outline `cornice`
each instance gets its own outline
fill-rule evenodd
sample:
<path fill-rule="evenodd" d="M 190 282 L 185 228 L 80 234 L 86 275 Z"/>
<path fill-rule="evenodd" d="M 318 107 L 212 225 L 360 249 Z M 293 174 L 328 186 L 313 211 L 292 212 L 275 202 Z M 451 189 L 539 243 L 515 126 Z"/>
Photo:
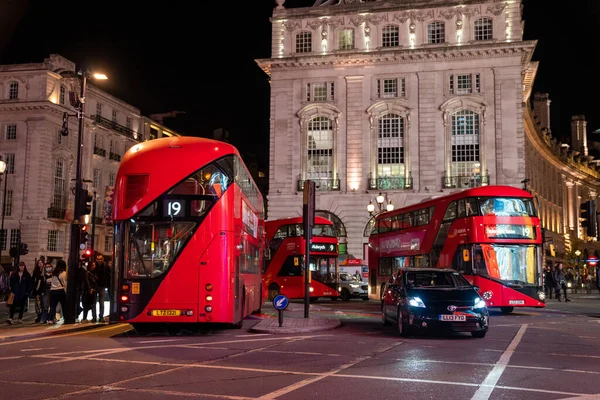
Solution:
<path fill-rule="evenodd" d="M 418 62 L 434 62 L 497 57 L 506 57 L 521 56 L 524 64 L 530 61 L 537 42 L 533 41 L 520 41 L 516 42 L 454 46 L 446 46 L 411 49 L 406 48 L 402 49 L 370 51 L 346 53 L 342 56 L 337 53 L 330 53 L 321 55 L 315 54 L 304 56 L 296 56 L 255 60 L 268 76 L 274 70 L 281 70 L 327 68 L 354 66 L 369 66 L 379 64 L 392 64 Z"/>

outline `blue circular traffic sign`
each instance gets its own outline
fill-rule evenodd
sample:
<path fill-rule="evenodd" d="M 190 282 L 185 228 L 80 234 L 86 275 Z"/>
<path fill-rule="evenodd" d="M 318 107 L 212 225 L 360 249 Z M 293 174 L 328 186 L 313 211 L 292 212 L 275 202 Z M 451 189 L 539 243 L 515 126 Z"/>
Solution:
<path fill-rule="evenodd" d="M 276 296 L 273 300 L 273 306 L 278 310 L 284 310 L 288 307 L 289 303 L 289 300 L 285 295 L 281 295 L 281 294 Z"/>

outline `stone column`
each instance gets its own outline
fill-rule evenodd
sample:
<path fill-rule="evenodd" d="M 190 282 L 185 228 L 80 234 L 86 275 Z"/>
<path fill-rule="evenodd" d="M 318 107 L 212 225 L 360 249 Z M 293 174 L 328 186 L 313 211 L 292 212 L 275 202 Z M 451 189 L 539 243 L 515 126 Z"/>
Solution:
<path fill-rule="evenodd" d="M 574 208 L 573 212 L 575 216 L 575 229 L 577 233 L 577 237 L 580 239 L 584 239 L 585 234 L 582 231 L 581 226 L 579 222 L 579 218 L 581 201 L 581 187 L 582 183 L 577 181 L 576 180 L 574 188 Z"/>
<path fill-rule="evenodd" d="M 575 185 L 573 181 L 566 181 L 565 183 L 567 188 L 566 199 L 566 207 L 568 227 L 568 232 L 572 235 L 576 227 L 576 222 L 575 213 L 576 211 L 574 206 L 575 202 L 574 201 L 575 197 L 574 196 L 574 187 Z"/>

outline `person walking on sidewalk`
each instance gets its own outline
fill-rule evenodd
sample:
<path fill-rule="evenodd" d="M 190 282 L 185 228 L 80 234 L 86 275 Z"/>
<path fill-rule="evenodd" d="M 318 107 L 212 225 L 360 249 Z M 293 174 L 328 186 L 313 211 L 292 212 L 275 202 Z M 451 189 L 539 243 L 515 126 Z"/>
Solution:
<path fill-rule="evenodd" d="M 563 263 L 557 263 L 554 276 L 555 281 L 556 285 L 556 296 L 558 301 L 561 301 L 561 288 L 564 294 L 565 302 L 569 302 L 571 301 L 567 296 L 567 288 L 565 276 L 563 270 Z"/>
<path fill-rule="evenodd" d="M 104 262 L 103 254 L 98 254 L 96 261 L 96 267 L 94 273 L 96 277 L 97 285 L 98 296 L 99 306 L 99 311 L 98 322 L 104 322 L 104 303 L 106 299 L 106 290 L 109 286 L 110 280 L 110 271 L 108 267 Z"/>
<path fill-rule="evenodd" d="M 56 317 L 56 309 L 58 304 L 60 304 L 63 311 L 65 307 L 67 282 L 66 265 L 65 261 L 59 260 L 53 272 L 50 291 L 50 309 L 48 321 L 48 324 L 53 324 Z"/>
<path fill-rule="evenodd" d="M 552 299 L 554 294 L 556 285 L 554 281 L 554 275 L 552 269 L 551 264 L 547 265 L 546 264 L 546 268 L 544 272 L 544 290 L 547 298 Z"/>
<path fill-rule="evenodd" d="M 82 292 L 83 314 L 81 322 L 86 322 L 88 313 L 91 309 L 92 313 L 92 322 L 95 323 L 97 319 L 96 304 L 96 300 L 98 288 L 96 275 L 95 275 L 94 271 L 96 267 L 95 263 L 90 263 L 83 282 Z"/>
<path fill-rule="evenodd" d="M 12 274 L 10 281 L 10 289 L 13 296 L 13 302 L 10 306 L 10 314 L 7 323 L 11 325 L 13 324 L 13 319 L 16 309 L 19 308 L 18 322 L 21 324 L 23 323 L 22 319 L 26 304 L 29 298 L 29 295 L 32 283 L 31 276 L 27 270 L 24 262 L 19 262 L 18 271 Z"/>
<path fill-rule="evenodd" d="M 39 323 L 41 320 L 44 313 L 44 309 L 46 290 L 46 284 L 44 274 L 44 262 L 40 259 L 34 268 L 32 280 L 32 296 L 35 300 L 35 309 L 37 316 L 35 323 Z"/>

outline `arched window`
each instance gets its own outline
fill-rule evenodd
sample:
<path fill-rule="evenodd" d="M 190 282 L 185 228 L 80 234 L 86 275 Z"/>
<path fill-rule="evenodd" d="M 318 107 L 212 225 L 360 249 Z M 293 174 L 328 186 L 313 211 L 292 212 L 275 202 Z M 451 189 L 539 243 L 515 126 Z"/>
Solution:
<path fill-rule="evenodd" d="M 308 120 L 307 133 L 307 179 L 315 180 L 320 190 L 331 190 L 334 170 L 334 145 L 333 122 L 330 118 L 323 116 L 318 116 Z"/>
<path fill-rule="evenodd" d="M 347 234 L 345 226 L 339 217 L 332 213 L 328 211 L 320 210 L 315 211 L 315 215 L 325 218 L 333 222 L 336 231 L 337 237 L 347 237 Z"/>
<path fill-rule="evenodd" d="M 296 53 L 307 53 L 312 52 L 312 33 L 307 31 L 303 31 L 296 34 Z"/>
<path fill-rule="evenodd" d="M 339 31 L 338 40 L 338 46 L 339 50 L 349 50 L 354 49 L 355 45 L 354 44 L 354 29 L 349 28 L 347 29 L 343 29 Z"/>
<path fill-rule="evenodd" d="M 456 177 L 467 177 L 481 176 L 480 149 L 480 142 L 479 138 L 480 130 L 480 117 L 478 113 L 470 110 L 462 110 L 452 114 L 451 119 L 451 176 Z"/>
<path fill-rule="evenodd" d="M 427 24 L 427 38 L 429 44 L 437 44 L 445 42 L 445 26 L 444 22 L 440 21 L 434 21 L 434 22 Z"/>
<path fill-rule="evenodd" d="M 375 225 L 375 216 L 372 216 L 367 223 L 363 232 L 363 237 L 367 237 L 368 238 L 371 234 Z"/>
<path fill-rule="evenodd" d="M 9 83 L 8 90 L 8 99 L 11 100 L 15 100 L 19 98 L 19 86 L 18 82 L 14 81 Z"/>
<path fill-rule="evenodd" d="M 474 21 L 474 38 L 476 41 L 487 40 L 491 40 L 493 37 L 493 27 L 492 18 L 487 17 L 483 17 L 478 19 Z"/>
<path fill-rule="evenodd" d="M 393 113 L 388 113 L 381 116 L 378 121 L 377 152 L 377 167 L 378 189 L 398 189 L 404 187 L 397 180 L 404 177 L 404 144 L 405 122 L 404 118 L 397 114 Z"/>
<path fill-rule="evenodd" d="M 66 200 L 66 163 L 64 159 L 58 158 L 55 163 L 54 172 L 53 198 L 52 209 L 57 210 L 65 210 L 67 201 Z"/>
<path fill-rule="evenodd" d="M 399 26 L 395 25 L 387 25 L 382 28 L 382 44 L 381 42 L 382 47 L 395 47 L 399 46 Z"/>

